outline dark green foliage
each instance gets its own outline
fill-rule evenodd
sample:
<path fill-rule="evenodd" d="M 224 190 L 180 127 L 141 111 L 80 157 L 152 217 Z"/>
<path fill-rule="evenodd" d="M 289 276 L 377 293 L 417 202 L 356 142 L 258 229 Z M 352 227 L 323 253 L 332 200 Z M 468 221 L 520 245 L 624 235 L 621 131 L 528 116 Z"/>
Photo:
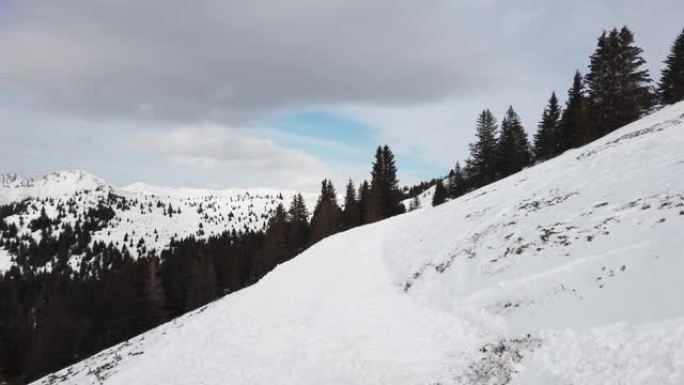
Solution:
<path fill-rule="evenodd" d="M 608 33 L 605 32 L 599 37 L 596 50 L 590 59 L 589 71 L 585 79 L 588 89 L 588 94 L 602 135 L 608 133 L 637 119 L 650 110 L 654 103 L 654 94 L 650 84 L 651 80 L 647 70 L 640 68 L 646 63 L 642 56 L 642 49 L 634 45 L 634 36 L 626 26 L 619 30 L 615 28 Z"/>
<path fill-rule="evenodd" d="M 521 170 L 529 165 L 531 161 L 531 156 L 530 147 L 527 135 L 516 112 L 511 105 L 507 110 L 501 126 L 501 133 L 497 143 L 497 155 L 496 174 L 497 178 L 501 178 L 506 177 Z"/>
<path fill-rule="evenodd" d="M 661 78 L 659 84 L 659 95 L 663 104 L 672 104 L 684 100 L 684 29 L 676 39 L 672 46 L 669 54 L 664 62 L 665 66 L 662 71 Z"/>
<path fill-rule="evenodd" d="M 368 182 L 364 181 L 359 188 L 359 192 L 358 196 L 359 198 L 359 218 L 360 224 L 370 223 L 371 221 L 370 217 L 371 209 L 371 197 L 370 186 Z"/>
<path fill-rule="evenodd" d="M 457 162 L 455 167 L 450 172 L 448 178 L 448 194 L 452 199 L 460 196 L 466 193 L 466 183 L 464 175 L 464 171 L 462 170 L 459 162 Z"/>
<path fill-rule="evenodd" d="M 562 114 L 555 139 L 556 146 L 554 156 L 562 153 L 570 149 L 575 148 L 594 140 L 600 136 L 597 122 L 594 115 L 592 114 L 591 105 L 585 94 L 581 74 L 576 70 L 571 88 L 568 91 L 568 97 L 565 108 Z"/>
<path fill-rule="evenodd" d="M 344 208 L 342 214 L 343 229 L 348 229 L 353 228 L 361 224 L 360 219 L 360 208 L 359 201 L 357 198 L 356 188 L 355 187 L 351 178 L 347 183 L 345 195 Z"/>
<path fill-rule="evenodd" d="M 289 234 L 288 239 L 288 249 L 293 256 L 298 254 L 304 250 L 307 244 L 309 236 L 309 213 L 307 209 L 303 198 L 301 194 L 296 194 L 293 198 L 288 213 Z"/>
<path fill-rule="evenodd" d="M 370 211 L 366 223 L 381 220 L 402 213 L 405 209 L 401 202 L 402 195 L 399 189 L 397 174 L 397 169 L 393 152 L 387 145 L 377 148 L 375 158 L 371 172 L 370 195 Z"/>
<path fill-rule="evenodd" d="M 448 192 L 443 183 L 444 182 L 439 182 L 435 185 L 435 189 L 432 201 L 432 206 L 437 206 L 442 204 L 447 201 L 448 196 Z"/>
<path fill-rule="evenodd" d="M 38 218 L 32 220 L 29 224 L 29 229 L 34 232 L 36 231 L 49 229 L 53 225 L 53 221 L 47 216 L 44 208 L 42 208 L 40 214 Z"/>
<path fill-rule="evenodd" d="M 538 125 L 538 129 L 534 137 L 534 157 L 535 161 L 541 161 L 549 159 L 555 156 L 557 147 L 556 140 L 561 114 L 561 109 L 557 98 L 554 91 L 550 96 L 547 107 L 544 110 L 541 120 Z"/>
<path fill-rule="evenodd" d="M 474 186 L 479 187 L 490 183 L 496 180 L 497 174 L 497 122 L 493 115 L 489 109 L 485 109 L 478 117 L 476 127 L 476 141 L 470 145 L 470 157 L 467 163 L 467 172 Z"/>
<path fill-rule="evenodd" d="M 341 209 L 338 205 L 335 189 L 331 181 L 323 179 L 321 187 L 321 192 L 314 210 L 311 222 L 311 232 L 309 242 L 311 244 L 315 243 L 324 238 L 338 232 L 342 229 Z"/>

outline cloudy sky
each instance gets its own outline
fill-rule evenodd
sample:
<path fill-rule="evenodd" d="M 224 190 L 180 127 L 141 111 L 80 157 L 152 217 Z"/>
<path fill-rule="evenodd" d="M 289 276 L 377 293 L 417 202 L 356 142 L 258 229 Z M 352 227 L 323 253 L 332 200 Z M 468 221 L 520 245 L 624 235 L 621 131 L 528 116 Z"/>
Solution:
<path fill-rule="evenodd" d="M 683 26 L 684 4 L 681 0 L 558 1 L 544 0 L 501 1 L 417 0 L 61 0 L 0 0 L 0 169 L 36 177 L 56 169 L 85 169 L 121 186 L 138 181 L 169 186 L 315 188 L 324 176 L 338 181 L 367 178 L 375 146 L 387 142 L 397 154 L 402 182 L 409 183 L 441 175 L 466 155 L 477 113 L 487 106 L 500 117 L 510 103 L 517 109 L 531 134 L 552 89 L 563 98 L 576 68 L 583 71 L 601 30 L 625 24 L 631 27 L 656 80 L 670 45 Z"/>

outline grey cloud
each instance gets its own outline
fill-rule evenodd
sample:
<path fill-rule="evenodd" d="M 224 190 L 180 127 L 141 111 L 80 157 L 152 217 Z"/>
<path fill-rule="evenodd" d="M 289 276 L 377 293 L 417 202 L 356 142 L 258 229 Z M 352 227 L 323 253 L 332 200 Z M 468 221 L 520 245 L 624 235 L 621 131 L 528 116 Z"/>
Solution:
<path fill-rule="evenodd" d="M 355 102 L 402 104 L 435 100 L 484 81 L 483 46 L 475 43 L 472 36 L 453 33 L 453 21 L 443 15 L 446 5 L 436 1 L 384 0 L 281 1 L 277 0 L 209 0 L 188 2 L 179 0 L 123 1 L 70 0 L 57 2 L 23 0 L 14 2 L 16 22 L 0 31 L 0 48 L 4 55 L 0 67 L 0 85 L 18 87 L 33 95 L 29 100 L 45 107 L 98 116 L 110 114 L 131 118 L 173 119 L 238 119 L 259 111 L 290 107 Z"/>

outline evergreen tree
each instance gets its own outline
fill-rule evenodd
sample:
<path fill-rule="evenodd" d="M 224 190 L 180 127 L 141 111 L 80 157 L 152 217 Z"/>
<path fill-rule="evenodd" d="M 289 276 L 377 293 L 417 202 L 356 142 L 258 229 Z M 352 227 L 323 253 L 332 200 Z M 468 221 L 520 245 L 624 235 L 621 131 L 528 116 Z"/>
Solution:
<path fill-rule="evenodd" d="M 568 97 L 565 108 L 562 113 L 557 132 L 554 139 L 555 145 L 553 156 L 560 154 L 570 149 L 578 147 L 595 139 L 600 136 L 597 124 L 591 112 L 591 107 L 585 95 L 582 79 L 582 75 L 577 70 L 573 79 L 573 83 L 568 92 Z"/>
<path fill-rule="evenodd" d="M 459 162 L 457 162 L 454 168 L 450 171 L 448 179 L 448 191 L 449 197 L 454 198 L 458 197 L 464 194 L 466 190 L 465 185 L 464 173 L 461 167 Z"/>
<path fill-rule="evenodd" d="M 641 55 L 642 49 L 634 45 L 634 37 L 632 33 L 626 26 L 619 30 L 615 28 L 609 33 L 604 32 L 598 39 L 597 48 L 590 60 L 589 72 L 585 78 L 588 88 L 588 92 L 602 135 L 610 132 L 639 118 L 652 107 L 654 99 L 648 71 L 640 68 L 646 63 Z"/>
<path fill-rule="evenodd" d="M 534 136 L 534 157 L 536 161 L 541 161 L 549 159 L 556 155 L 556 143 L 555 141 L 561 115 L 561 110 L 555 92 L 553 92 L 544 111 L 536 133 Z"/>
<path fill-rule="evenodd" d="M 447 201 L 448 195 L 447 189 L 445 187 L 442 180 L 435 184 L 435 190 L 433 196 L 432 202 L 432 206 L 437 206 Z"/>
<path fill-rule="evenodd" d="M 396 164 L 394 155 L 388 145 L 383 146 L 384 166 L 384 173 L 385 187 L 387 190 L 387 200 L 385 206 L 385 211 L 386 217 L 397 215 L 405 212 L 405 208 L 401 202 L 402 196 L 400 191 Z"/>
<path fill-rule="evenodd" d="M 264 240 L 263 246 L 253 266 L 253 276 L 263 276 L 277 265 L 290 259 L 292 255 L 289 248 L 288 239 L 290 232 L 290 224 L 288 221 L 288 215 L 281 202 L 276 208 L 274 213 L 269 220 Z"/>
<path fill-rule="evenodd" d="M 661 79 L 659 83 L 659 95 L 663 104 L 672 104 L 684 100 L 684 29 L 672 45 L 669 55 L 664 62 L 665 67 L 662 71 Z"/>
<path fill-rule="evenodd" d="M 360 225 L 360 210 L 359 201 L 357 198 L 356 188 L 355 187 L 352 180 L 350 179 L 346 187 L 346 192 L 345 196 L 344 209 L 342 215 L 342 220 L 344 229 L 348 229 L 353 228 Z"/>
<path fill-rule="evenodd" d="M 309 243 L 313 244 L 324 238 L 340 231 L 342 227 L 341 210 L 338 205 L 335 190 L 331 181 L 327 180 L 323 180 L 320 195 L 313 213 L 311 224 L 311 231 Z"/>
<path fill-rule="evenodd" d="M 371 201 L 368 221 L 372 222 L 384 219 L 403 212 L 404 208 L 401 202 L 401 193 L 399 189 L 397 175 L 397 170 L 393 153 L 389 147 L 386 145 L 377 147 L 374 164 L 371 173 L 370 196 Z"/>
<path fill-rule="evenodd" d="M 294 196 L 289 209 L 287 218 L 289 225 L 288 247 L 293 256 L 302 252 L 306 246 L 309 235 L 309 214 L 302 195 L 298 194 Z"/>
<path fill-rule="evenodd" d="M 359 220 L 360 224 L 366 224 L 371 222 L 370 218 L 371 206 L 372 200 L 371 199 L 370 186 L 368 182 L 364 181 L 359 188 L 358 201 L 359 199 Z"/>
<path fill-rule="evenodd" d="M 522 125 L 519 116 L 510 105 L 501 124 L 501 134 L 497 143 L 497 177 L 500 178 L 506 177 L 521 170 L 529 165 L 531 158 L 530 147 L 527 135 Z"/>
<path fill-rule="evenodd" d="M 480 187 L 490 183 L 496 180 L 497 142 L 496 131 L 497 133 L 497 122 L 493 115 L 489 109 L 486 109 L 478 116 L 476 130 L 476 142 L 470 145 L 470 157 L 467 163 L 468 176 L 476 187 Z"/>

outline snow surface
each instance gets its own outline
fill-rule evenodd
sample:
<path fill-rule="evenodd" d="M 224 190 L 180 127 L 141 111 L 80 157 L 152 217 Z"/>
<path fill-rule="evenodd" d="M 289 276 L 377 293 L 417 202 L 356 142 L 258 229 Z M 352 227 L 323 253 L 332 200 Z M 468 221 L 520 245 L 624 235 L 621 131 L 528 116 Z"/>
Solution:
<path fill-rule="evenodd" d="M 0 272 L 8 270 L 12 267 L 13 263 L 12 256 L 5 250 L 1 248 L 0 249 Z"/>
<path fill-rule="evenodd" d="M 684 384 L 684 257 L 684 102 L 667 108 L 592 143 L 440 206 L 416 211 L 332 236 L 274 270 L 256 284 L 36 382 L 40 384 L 346 384 L 448 384 L 527 385 Z"/>

